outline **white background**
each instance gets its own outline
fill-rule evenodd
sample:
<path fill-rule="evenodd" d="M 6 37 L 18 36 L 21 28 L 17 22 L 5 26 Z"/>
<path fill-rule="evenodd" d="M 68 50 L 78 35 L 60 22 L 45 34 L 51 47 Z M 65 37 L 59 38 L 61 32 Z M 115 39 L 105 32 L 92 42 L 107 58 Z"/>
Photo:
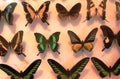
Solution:
<path fill-rule="evenodd" d="M 9 41 L 13 38 L 14 34 L 20 30 L 24 30 L 23 41 L 22 43 L 24 47 L 24 52 L 27 56 L 28 57 L 19 56 L 12 52 L 7 53 L 5 57 L 1 57 L 0 59 L 0 63 L 4 63 L 9 65 L 14 68 L 18 71 L 24 71 L 34 60 L 38 59 L 42 59 L 42 62 L 37 71 L 34 75 L 36 77 L 33 79 L 56 79 L 56 75 L 52 70 L 48 63 L 47 64 L 47 59 L 51 58 L 57 61 L 67 69 L 67 68 L 71 69 L 77 62 L 85 57 L 97 57 L 103 61 L 107 66 L 113 66 L 115 62 L 116 62 L 120 55 L 120 48 L 117 43 L 114 42 L 110 49 L 107 50 L 107 48 L 104 52 L 100 51 L 102 50 L 104 46 L 102 41 L 103 39 L 103 35 L 101 30 L 100 29 L 100 25 L 104 24 L 107 25 L 116 33 L 120 30 L 120 26 L 119 21 L 116 21 L 116 16 L 115 18 L 116 11 L 116 7 L 114 1 L 116 0 L 108 0 L 107 3 L 106 14 L 107 20 L 110 22 L 105 22 L 101 21 L 99 17 L 95 17 L 91 20 L 87 22 L 87 21 L 83 23 L 81 22 L 86 19 L 86 10 L 87 12 L 86 5 L 87 5 L 86 0 L 51 0 L 51 4 L 50 5 L 48 14 L 49 16 L 48 20 L 46 20 L 50 23 L 49 27 L 46 23 L 42 23 L 39 19 L 35 19 L 33 23 L 28 25 L 26 28 L 25 25 L 27 22 L 25 17 L 25 13 L 21 4 L 21 1 L 17 0 L 13 0 L 13 2 L 17 2 L 18 3 L 15 9 L 13 14 L 14 16 L 13 26 L 8 25 L 4 19 L 1 20 L 0 25 L 0 34 Z M 94 44 L 94 48 L 93 48 L 92 52 L 86 52 L 88 51 L 82 52 L 74 53 L 71 48 L 72 46 L 70 39 L 67 33 L 68 30 L 71 30 L 75 32 L 80 38 L 84 40 L 90 31 L 97 26 L 99 30 L 98 30 Z M 47 49 L 45 53 L 38 56 L 37 55 L 38 52 L 37 45 L 35 38 L 34 33 L 37 32 L 41 33 L 47 38 L 56 31 L 62 32 L 60 33 L 59 44 L 59 50 L 61 54 L 60 55 L 51 51 L 51 49 Z M 57 15 L 58 14 L 55 7 L 56 3 L 60 3 L 65 6 L 67 10 L 69 10 L 79 1 L 82 5 L 81 12 L 80 10 L 80 15 L 77 20 L 70 20 L 70 19 L 64 22 L 59 19 Z M 92 63 L 89 61 L 85 68 L 80 74 L 81 74 L 80 79 L 101 79 L 101 78 L 98 73 L 98 72 Z M 29 3 L 37 10 L 42 3 L 46 1 L 47 0 L 25 0 Z M 4 9 L 8 4 L 12 2 L 12 0 L 1 0 L 0 2 L 0 6 L 1 10 L 5 10 Z M 10 79 L 10 77 L 4 72 L 0 70 L 0 79 Z M 113 74 L 111 78 L 107 77 L 103 78 L 106 79 L 120 79 L 120 76 L 115 76 Z M 98 7 L 99 3 L 103 0 L 93 0 L 94 4 Z"/>

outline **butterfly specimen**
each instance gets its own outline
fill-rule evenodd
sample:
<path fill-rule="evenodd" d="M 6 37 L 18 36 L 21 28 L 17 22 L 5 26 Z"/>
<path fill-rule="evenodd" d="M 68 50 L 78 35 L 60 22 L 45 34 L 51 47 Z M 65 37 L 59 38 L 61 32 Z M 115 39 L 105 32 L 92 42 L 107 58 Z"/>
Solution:
<path fill-rule="evenodd" d="M 102 0 L 101 3 L 100 3 L 98 8 L 95 7 L 95 5 L 92 0 L 87 0 L 87 13 L 86 20 L 83 21 L 89 20 L 95 16 L 99 16 L 102 20 L 106 20 L 107 22 L 106 17 L 106 4 L 107 0 Z"/>
<path fill-rule="evenodd" d="M 116 39 L 119 46 L 120 46 L 120 31 L 116 34 L 114 34 L 112 30 L 107 26 L 105 25 L 101 25 L 100 27 L 103 33 L 104 37 L 105 37 L 103 41 L 104 45 L 104 48 L 102 50 L 103 52 L 106 48 L 107 50 L 110 46 L 111 47 L 113 40 Z"/>
<path fill-rule="evenodd" d="M 17 4 L 16 2 L 14 2 L 10 3 L 2 12 L 0 9 L 0 21 L 3 15 L 3 17 L 4 17 L 6 21 L 9 25 L 13 25 L 13 14 L 12 14 Z"/>
<path fill-rule="evenodd" d="M 43 23 L 47 23 L 49 26 L 49 23 L 47 21 L 48 16 L 47 11 L 48 13 L 50 1 L 47 1 L 42 4 L 36 12 L 33 7 L 28 3 L 23 1 L 22 3 L 24 10 L 26 13 L 27 24 L 24 26 L 26 26 L 30 23 L 32 23 L 34 19 L 38 16 L 41 20 Z"/>
<path fill-rule="evenodd" d="M 115 3 L 116 7 L 116 19 L 119 20 L 120 18 L 120 3 L 116 1 Z"/>
<path fill-rule="evenodd" d="M 82 49 L 82 51 L 84 47 L 87 51 L 90 51 L 88 52 L 92 51 L 93 47 L 92 41 L 93 42 L 94 42 L 96 34 L 98 30 L 98 28 L 94 28 L 88 35 L 84 41 L 80 40 L 80 38 L 73 32 L 69 30 L 68 33 L 69 36 L 72 44 L 73 46 L 72 45 L 72 50 L 76 53 Z"/>
<path fill-rule="evenodd" d="M 83 70 L 87 64 L 89 60 L 89 58 L 87 57 L 85 58 L 84 58 L 77 63 L 77 64 L 73 66 L 71 70 L 67 69 L 67 70 L 61 65 L 59 63 L 52 59 L 48 59 L 48 62 L 50 66 L 51 66 L 53 70 L 57 75 L 57 79 L 79 79 L 80 75 L 79 73 L 83 71 Z"/>
<path fill-rule="evenodd" d="M 58 13 L 58 15 L 61 20 L 65 20 L 69 17 L 74 20 L 75 19 L 77 19 L 79 15 L 79 12 L 81 8 L 81 3 L 78 3 L 73 6 L 70 10 L 71 11 L 67 11 L 67 9 L 62 5 L 58 3 L 56 5 L 56 9 Z"/>
<path fill-rule="evenodd" d="M 120 58 L 117 60 L 113 67 L 109 66 L 111 67 L 106 66 L 101 60 L 95 57 L 92 57 L 91 59 L 96 68 L 99 72 L 99 74 L 102 78 L 107 76 L 108 74 L 110 78 L 111 76 L 111 71 L 114 75 L 118 76 L 120 73 Z"/>
<path fill-rule="evenodd" d="M 13 39 L 9 42 L 7 42 L 7 40 L 3 37 L 0 35 L 0 56 L 5 56 L 7 54 L 8 50 L 14 49 L 13 50 L 17 53 L 15 54 L 21 55 L 22 53 L 23 56 L 27 56 L 22 52 L 23 50 L 23 48 L 21 44 L 22 42 L 23 35 L 23 31 L 21 31 L 23 30 L 19 31 L 14 35 Z"/>
<path fill-rule="evenodd" d="M 39 33 L 34 33 L 34 34 L 36 38 L 37 43 L 39 43 L 37 47 L 39 51 L 39 52 L 37 55 L 41 54 L 40 53 L 44 53 L 44 52 L 46 48 L 46 47 L 50 47 L 53 52 L 57 52 L 60 53 L 58 50 L 59 45 L 58 45 L 57 41 L 58 43 L 60 32 L 56 32 L 54 33 L 50 36 L 48 40 L 45 38 L 46 37 Z"/>
<path fill-rule="evenodd" d="M 17 71 L 13 68 L 5 64 L 0 64 L 0 69 L 7 73 L 7 75 L 11 76 L 11 79 L 34 79 L 34 75 L 32 75 L 36 73 L 34 72 L 36 72 L 38 68 L 41 63 L 41 60 L 39 59 L 35 60 L 24 72 L 20 71 L 20 72 Z"/>

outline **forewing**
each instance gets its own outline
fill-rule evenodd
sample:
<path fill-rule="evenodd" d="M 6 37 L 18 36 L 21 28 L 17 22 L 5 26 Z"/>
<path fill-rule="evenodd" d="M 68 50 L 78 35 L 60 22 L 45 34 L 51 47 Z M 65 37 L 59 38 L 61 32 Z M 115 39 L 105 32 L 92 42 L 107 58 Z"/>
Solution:
<path fill-rule="evenodd" d="M 58 13 L 59 18 L 62 20 L 66 20 L 68 17 L 68 12 L 66 8 L 62 5 L 58 3 L 56 5 L 56 9 Z"/>
<path fill-rule="evenodd" d="M 19 79 L 20 77 L 19 78 L 20 74 L 20 73 L 16 71 L 16 70 L 9 66 L 4 64 L 0 64 L 0 69 L 2 70 L 8 75 L 14 78 L 15 79 Z"/>
<path fill-rule="evenodd" d="M 11 3 L 5 8 L 3 12 L 4 12 L 4 16 L 6 21 L 7 21 L 8 24 L 12 25 L 13 23 L 12 24 L 13 20 L 13 15 L 12 14 L 17 4 L 16 2 L 13 2 Z"/>
<path fill-rule="evenodd" d="M 98 70 L 99 74 L 102 78 L 107 76 L 110 72 L 109 73 L 110 70 L 102 61 L 95 57 L 93 57 L 91 58 L 92 62 L 96 68 Z"/>
<path fill-rule="evenodd" d="M 31 77 L 32 75 L 34 79 L 34 76 L 33 76 L 37 70 L 40 64 L 41 64 L 41 60 L 39 59 L 38 59 L 34 61 L 23 73 L 24 78 L 27 79 L 31 79 Z"/>
<path fill-rule="evenodd" d="M 120 57 L 116 62 L 112 68 L 112 72 L 116 75 L 120 75 Z"/>
<path fill-rule="evenodd" d="M 34 33 L 36 40 L 36 41 L 38 44 L 38 49 L 41 53 L 45 53 L 43 52 L 45 51 L 47 42 L 46 39 L 42 34 L 38 33 Z"/>
<path fill-rule="evenodd" d="M 120 3 L 116 1 L 115 3 L 116 7 L 116 19 L 119 20 L 120 18 Z"/>
<path fill-rule="evenodd" d="M 5 38 L 3 38 L 0 34 L 0 56 L 5 56 L 9 47 L 9 43 L 7 42 Z"/>
<path fill-rule="evenodd" d="M 70 71 L 71 73 L 71 79 L 79 79 L 80 74 L 79 73 L 83 71 L 83 70 L 87 64 L 89 60 L 89 58 L 88 57 L 84 58 L 78 62 L 75 66 L 74 65 Z"/>
<path fill-rule="evenodd" d="M 60 32 L 56 32 L 54 33 L 50 36 L 48 40 L 51 48 L 54 52 L 58 51 L 58 46 L 59 46 L 57 42 L 58 42 L 59 38 Z"/>
<path fill-rule="evenodd" d="M 64 68 L 64 67 L 54 60 L 52 59 L 48 59 L 48 62 L 49 64 L 52 68 L 54 72 L 58 75 L 57 78 L 60 79 L 67 79 L 67 72 Z"/>
<path fill-rule="evenodd" d="M 104 37 L 105 37 L 103 41 L 104 43 L 104 48 L 103 51 L 106 47 L 108 49 L 111 45 L 114 39 L 114 34 L 112 30 L 107 26 L 105 25 L 101 25 L 100 27 L 103 33 Z"/>
<path fill-rule="evenodd" d="M 72 20 L 73 18 L 73 20 L 78 18 L 80 10 L 81 10 L 81 3 L 78 3 L 76 4 L 71 8 L 69 12 L 69 16 L 70 16 Z"/>

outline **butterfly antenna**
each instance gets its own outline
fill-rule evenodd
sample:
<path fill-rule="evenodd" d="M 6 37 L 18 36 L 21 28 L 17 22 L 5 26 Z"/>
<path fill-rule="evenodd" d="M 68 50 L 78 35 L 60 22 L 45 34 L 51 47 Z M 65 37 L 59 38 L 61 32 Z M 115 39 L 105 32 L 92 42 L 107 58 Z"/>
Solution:
<path fill-rule="evenodd" d="M 47 25 L 49 25 L 49 24 L 46 20 Z"/>
<path fill-rule="evenodd" d="M 86 19 L 81 23 L 83 23 L 88 20 Z"/>
<path fill-rule="evenodd" d="M 103 52 L 106 48 L 103 48 L 102 51 Z"/>
<path fill-rule="evenodd" d="M 40 52 L 36 55 L 38 56 L 40 53 Z"/>
<path fill-rule="evenodd" d="M 61 54 L 59 53 L 61 52 L 57 51 L 58 54 Z"/>
<path fill-rule="evenodd" d="M 20 53 L 25 57 L 27 56 L 23 53 Z"/>
<path fill-rule="evenodd" d="M 30 23 L 27 22 L 25 26 L 25 27 Z"/>

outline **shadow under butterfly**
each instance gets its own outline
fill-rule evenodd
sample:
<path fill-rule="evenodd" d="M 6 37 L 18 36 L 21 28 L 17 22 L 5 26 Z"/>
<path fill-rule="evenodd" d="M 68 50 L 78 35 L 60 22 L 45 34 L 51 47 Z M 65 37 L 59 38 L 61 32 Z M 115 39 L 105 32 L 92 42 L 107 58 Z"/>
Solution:
<path fill-rule="evenodd" d="M 59 55 L 60 53 L 58 50 L 59 44 L 57 43 L 59 40 L 59 38 L 60 32 L 56 32 L 54 33 L 50 36 L 48 40 L 45 38 L 45 36 L 40 33 L 34 33 L 36 40 L 36 41 L 38 44 L 37 49 L 38 47 L 39 52 L 37 55 L 41 54 L 40 53 L 44 53 L 46 49 L 47 46 L 49 48 L 50 47 L 53 52 L 58 52 Z"/>
<path fill-rule="evenodd" d="M 64 21 L 68 19 L 69 18 L 71 18 L 73 20 L 77 19 L 79 15 L 79 13 L 81 9 L 81 3 L 78 3 L 73 6 L 69 11 L 62 5 L 58 3 L 56 5 L 56 9 L 58 13 L 58 17 L 62 20 Z"/>
<path fill-rule="evenodd" d="M 6 21 L 9 25 L 13 25 L 13 14 L 12 14 L 17 4 L 16 2 L 13 2 L 8 5 L 7 6 L 2 12 L 0 9 L 0 21 L 2 17 L 4 17 Z"/>
<path fill-rule="evenodd" d="M 34 79 L 34 75 L 32 75 L 36 73 L 34 72 L 36 72 L 38 68 L 41 63 L 41 61 L 42 60 L 38 59 L 36 60 L 31 64 L 29 66 L 24 72 L 20 71 L 20 72 L 17 71 L 13 68 L 5 64 L 0 64 L 0 69 L 7 73 L 7 75 L 11 76 L 11 79 Z"/>
<path fill-rule="evenodd" d="M 106 49 L 110 48 L 112 44 L 113 41 L 116 40 L 117 40 L 118 45 L 120 46 L 120 31 L 116 34 L 114 34 L 112 30 L 107 26 L 105 25 L 101 25 L 100 27 L 103 33 L 104 37 L 103 44 L 104 42 L 104 48 L 101 50 L 104 51 Z"/>
<path fill-rule="evenodd" d="M 0 56 L 5 56 L 7 54 L 8 50 L 13 50 L 17 53 L 15 54 L 26 56 L 23 52 L 23 46 L 21 45 L 23 36 L 23 31 L 21 31 L 23 30 L 19 31 L 14 35 L 13 39 L 9 42 L 7 42 L 7 40 L 3 37 L 0 35 Z"/>
<path fill-rule="evenodd" d="M 104 64 L 101 60 L 95 57 L 93 57 L 91 58 L 92 62 L 98 71 L 101 78 L 102 77 L 103 78 L 109 75 L 109 77 L 111 77 L 111 73 L 115 74 L 113 75 L 119 76 L 120 74 L 120 57 L 112 67 L 110 65 L 109 67 Z"/>
<path fill-rule="evenodd" d="M 50 1 L 47 1 L 42 4 L 36 12 L 34 9 L 29 3 L 22 1 L 22 3 L 24 10 L 26 14 L 27 24 L 24 26 L 26 26 L 30 23 L 31 24 L 36 17 L 40 18 L 43 23 L 47 23 L 49 26 L 49 23 L 47 22 L 48 14 L 47 13 L 49 9 Z"/>
<path fill-rule="evenodd" d="M 80 75 L 79 73 L 83 71 L 83 70 L 87 64 L 89 60 L 89 58 L 87 57 L 85 58 L 84 58 L 77 63 L 77 64 L 72 67 L 73 68 L 69 70 L 68 68 L 67 71 L 64 67 L 54 60 L 52 59 L 48 59 L 48 62 L 50 66 L 51 66 L 53 70 L 57 75 L 57 79 L 79 79 Z"/>
<path fill-rule="evenodd" d="M 72 44 L 73 46 L 72 45 L 72 50 L 76 53 L 80 51 L 80 50 L 84 51 L 84 49 L 85 49 L 90 52 L 91 50 L 92 52 L 93 46 L 92 42 L 94 42 L 96 34 L 98 30 L 98 28 L 94 28 L 87 36 L 85 40 L 84 41 L 79 38 L 75 33 L 69 30 L 68 33 L 69 36 Z"/>
<path fill-rule="evenodd" d="M 101 3 L 100 3 L 98 8 L 95 7 L 95 5 L 92 0 L 87 0 L 87 12 L 86 19 L 82 22 L 84 22 L 91 19 L 95 16 L 99 16 L 102 20 L 104 20 L 108 22 L 106 18 L 106 4 L 107 0 L 102 0 Z"/>

